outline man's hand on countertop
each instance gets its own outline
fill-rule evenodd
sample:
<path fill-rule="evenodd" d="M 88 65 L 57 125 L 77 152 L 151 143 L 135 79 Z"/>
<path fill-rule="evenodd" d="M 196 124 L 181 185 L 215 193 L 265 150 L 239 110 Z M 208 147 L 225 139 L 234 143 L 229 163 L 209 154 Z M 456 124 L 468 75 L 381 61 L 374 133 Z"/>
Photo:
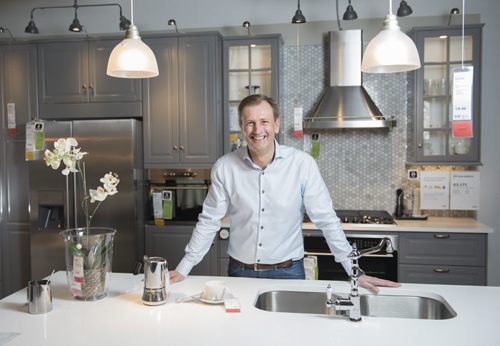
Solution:
<path fill-rule="evenodd" d="M 171 284 L 182 281 L 185 279 L 185 276 L 174 270 L 173 271 L 169 271 L 170 283 Z"/>
<path fill-rule="evenodd" d="M 370 291 L 376 294 L 379 292 L 379 288 L 376 286 L 388 287 L 397 288 L 401 286 L 399 283 L 366 275 L 361 275 L 358 280 L 359 286 L 369 290 Z"/>

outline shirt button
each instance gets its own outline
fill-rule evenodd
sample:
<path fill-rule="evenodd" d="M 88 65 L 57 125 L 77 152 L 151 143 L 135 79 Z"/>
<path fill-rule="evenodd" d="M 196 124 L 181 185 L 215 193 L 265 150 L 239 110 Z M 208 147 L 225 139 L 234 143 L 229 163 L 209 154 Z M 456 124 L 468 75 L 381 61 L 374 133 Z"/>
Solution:
<path fill-rule="evenodd" d="M 257 262 L 260 262 L 260 259 L 258 259 Z"/>
<path fill-rule="evenodd" d="M 265 209 L 263 208 L 261 210 L 263 213 Z"/>
<path fill-rule="evenodd" d="M 262 194 L 263 193 L 266 191 L 262 190 Z"/>
<path fill-rule="evenodd" d="M 262 245 L 262 243 L 259 243 L 259 247 L 263 246 Z"/>
<path fill-rule="evenodd" d="M 260 173 L 263 175 L 264 175 L 264 172 Z"/>
<path fill-rule="evenodd" d="M 260 229 L 263 229 L 265 227 L 261 226 Z"/>

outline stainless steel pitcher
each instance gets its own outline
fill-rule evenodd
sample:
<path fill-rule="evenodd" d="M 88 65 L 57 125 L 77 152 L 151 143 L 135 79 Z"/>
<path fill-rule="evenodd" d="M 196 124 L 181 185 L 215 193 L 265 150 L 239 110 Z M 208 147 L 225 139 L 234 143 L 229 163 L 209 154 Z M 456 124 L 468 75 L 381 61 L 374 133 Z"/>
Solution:
<path fill-rule="evenodd" d="M 52 310 L 52 295 L 50 287 L 50 280 L 34 280 L 28 282 L 27 289 L 28 309 L 29 313 L 34 314 L 41 314 L 49 312 Z"/>
<path fill-rule="evenodd" d="M 166 276 L 168 273 L 167 261 L 161 257 L 152 257 L 144 256 L 144 292 L 142 298 L 144 304 L 149 305 L 160 305 L 166 303 L 169 294 L 166 289 Z"/>

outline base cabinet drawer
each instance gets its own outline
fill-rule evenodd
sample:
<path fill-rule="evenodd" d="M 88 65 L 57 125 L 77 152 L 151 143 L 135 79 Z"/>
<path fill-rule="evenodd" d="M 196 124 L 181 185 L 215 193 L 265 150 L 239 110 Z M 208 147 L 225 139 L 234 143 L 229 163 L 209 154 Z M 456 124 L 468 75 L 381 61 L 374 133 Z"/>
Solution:
<path fill-rule="evenodd" d="M 426 265 L 400 264 L 398 267 L 398 281 L 404 283 L 416 283 L 439 284 L 470 285 L 486 285 L 486 267 L 445 266 L 443 265 Z"/>
<path fill-rule="evenodd" d="M 399 263 L 408 264 L 419 264 L 461 266 L 469 266 L 486 267 L 486 253 L 487 239 L 485 234 L 471 234 L 438 232 L 436 233 L 410 233 L 400 234 L 399 241 Z"/>

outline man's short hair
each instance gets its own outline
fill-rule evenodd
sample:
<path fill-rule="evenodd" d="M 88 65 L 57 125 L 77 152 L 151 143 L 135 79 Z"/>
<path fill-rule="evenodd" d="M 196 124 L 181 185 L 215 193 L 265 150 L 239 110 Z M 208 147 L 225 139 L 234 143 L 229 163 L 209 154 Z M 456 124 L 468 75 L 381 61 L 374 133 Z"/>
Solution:
<path fill-rule="evenodd" d="M 277 104 L 272 98 L 262 94 L 255 94 L 248 96 L 241 101 L 238 108 L 238 117 L 240 126 L 242 125 L 242 121 L 243 111 L 246 107 L 259 105 L 263 102 L 267 102 L 271 107 L 273 111 L 274 120 L 276 121 L 279 117 L 279 109 Z"/>

